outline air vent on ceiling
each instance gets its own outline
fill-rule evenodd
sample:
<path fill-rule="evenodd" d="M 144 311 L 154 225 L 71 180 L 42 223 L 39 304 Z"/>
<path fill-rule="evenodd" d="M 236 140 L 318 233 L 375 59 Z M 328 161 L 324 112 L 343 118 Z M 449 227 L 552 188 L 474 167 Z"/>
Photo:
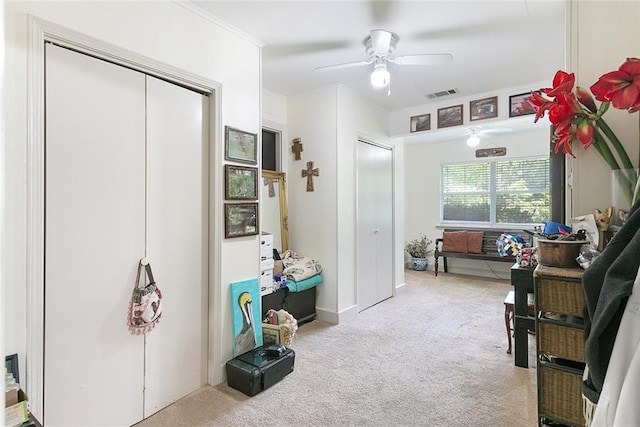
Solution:
<path fill-rule="evenodd" d="M 449 96 L 461 93 L 455 88 L 453 89 L 452 89 L 436 92 L 429 94 L 425 95 L 427 99 L 435 99 L 444 97 Z"/>

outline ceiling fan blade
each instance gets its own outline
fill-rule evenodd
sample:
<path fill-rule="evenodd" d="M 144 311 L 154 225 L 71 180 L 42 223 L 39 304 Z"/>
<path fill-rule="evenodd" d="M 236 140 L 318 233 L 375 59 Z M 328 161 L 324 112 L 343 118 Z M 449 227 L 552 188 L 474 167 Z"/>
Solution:
<path fill-rule="evenodd" d="M 353 43 L 346 41 L 327 41 L 323 42 L 317 42 L 295 43 L 275 45 L 266 45 L 263 49 L 263 58 L 268 59 L 285 57 L 289 56 L 334 50 L 350 47 Z"/>
<path fill-rule="evenodd" d="M 382 55 L 388 54 L 391 43 L 392 33 L 388 31 L 384 30 L 377 29 L 377 30 L 370 30 L 371 44 L 373 53 L 377 54 Z"/>
<path fill-rule="evenodd" d="M 373 63 L 373 59 L 368 61 L 362 61 L 339 64 L 337 64 L 328 66 L 324 66 L 315 68 L 315 71 L 327 71 L 340 69 L 368 65 L 372 63 Z"/>
<path fill-rule="evenodd" d="M 389 61 L 398 65 L 440 65 L 448 63 L 453 60 L 453 56 L 450 54 L 420 54 L 416 55 L 407 55 L 389 59 Z"/>

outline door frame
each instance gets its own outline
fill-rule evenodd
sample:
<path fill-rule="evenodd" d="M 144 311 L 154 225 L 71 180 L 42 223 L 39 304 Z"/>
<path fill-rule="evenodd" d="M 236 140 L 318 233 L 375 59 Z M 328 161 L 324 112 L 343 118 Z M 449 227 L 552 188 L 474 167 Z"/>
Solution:
<path fill-rule="evenodd" d="M 374 140 L 369 137 L 358 134 L 355 140 L 354 154 L 355 164 L 355 177 L 354 181 L 355 185 L 354 191 L 355 215 L 355 259 L 356 265 L 354 273 L 356 286 L 355 290 L 356 300 L 356 309 L 358 313 L 366 309 L 361 309 L 359 298 L 360 293 L 358 275 L 358 266 L 360 250 L 358 239 L 359 213 L 359 196 L 358 187 L 359 169 L 358 144 L 362 143 L 371 145 L 378 148 L 389 150 L 391 153 L 391 187 L 392 191 L 391 198 L 392 222 L 391 229 L 391 238 L 392 244 L 390 249 L 391 253 L 391 298 L 396 296 L 395 276 L 396 274 L 396 253 L 395 249 L 396 243 L 396 210 L 395 206 L 396 196 L 396 189 L 395 187 L 396 177 L 395 173 L 396 169 L 395 162 L 396 150 L 394 146 L 390 144 L 385 144 Z"/>
<path fill-rule="evenodd" d="M 222 204 L 216 196 L 218 178 L 214 172 L 222 169 L 222 161 L 215 148 L 224 139 L 219 124 L 221 120 L 221 83 L 184 71 L 33 16 L 28 16 L 29 33 L 27 90 L 28 106 L 27 147 L 27 238 L 26 297 L 27 301 L 26 372 L 26 381 L 29 392 L 31 411 L 37 419 L 42 419 L 44 390 L 44 248 L 45 188 L 44 184 L 45 114 L 44 102 L 45 86 L 45 43 L 49 42 L 156 77 L 207 95 L 209 100 L 208 176 L 209 198 L 208 202 L 209 220 L 208 292 L 209 296 L 208 331 L 208 383 L 214 383 L 214 367 L 222 364 L 222 353 L 219 345 L 213 345 L 222 341 L 222 320 L 220 310 L 210 310 L 219 305 L 222 297 L 219 272 L 221 263 L 221 221 L 215 221 L 216 213 L 222 212 Z"/>

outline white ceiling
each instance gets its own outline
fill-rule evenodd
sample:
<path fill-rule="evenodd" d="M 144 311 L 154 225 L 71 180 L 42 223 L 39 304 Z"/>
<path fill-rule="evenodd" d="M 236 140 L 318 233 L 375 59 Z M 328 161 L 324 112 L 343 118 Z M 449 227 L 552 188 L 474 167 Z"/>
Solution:
<path fill-rule="evenodd" d="M 273 0 L 247 1 L 188 0 L 193 4 L 263 43 L 263 88 L 287 96 L 338 83 L 389 111 L 418 106 L 428 102 L 426 94 L 454 88 L 460 91 L 460 96 L 469 96 L 551 79 L 556 70 L 564 67 L 565 31 L 565 0 L 559 0 L 443 1 L 419 0 L 374 1 L 370 0 L 282 1 Z M 313 71 L 316 67 L 368 59 L 362 42 L 371 29 L 384 29 L 397 33 L 400 39 L 394 56 L 429 53 L 451 53 L 454 58 L 450 64 L 433 66 L 402 66 L 390 64 L 391 93 L 388 97 L 386 89 L 374 90 L 368 81 L 373 65 L 322 72 Z"/>

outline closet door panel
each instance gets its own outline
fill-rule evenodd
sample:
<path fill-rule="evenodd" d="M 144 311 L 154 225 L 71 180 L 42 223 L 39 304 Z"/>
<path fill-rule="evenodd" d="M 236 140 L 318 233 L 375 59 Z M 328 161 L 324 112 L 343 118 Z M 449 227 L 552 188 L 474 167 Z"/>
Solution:
<path fill-rule="evenodd" d="M 377 294 L 377 274 L 375 266 L 377 265 L 377 225 L 376 201 L 377 183 L 375 159 L 375 146 L 362 142 L 357 142 L 357 255 L 357 284 L 358 310 L 362 311 L 380 301 Z"/>
<path fill-rule="evenodd" d="M 152 77 L 147 77 L 147 254 L 159 287 L 163 294 L 163 312 L 160 323 L 146 338 L 145 409 L 147 417 L 206 383 L 206 326 L 207 308 L 208 204 L 207 188 L 208 152 L 206 145 L 208 130 L 203 127 L 208 115 L 207 98 L 200 94 Z"/>
<path fill-rule="evenodd" d="M 131 335 L 126 326 L 126 315 L 138 261 L 144 254 L 145 207 L 144 202 L 145 157 L 144 148 L 144 122 L 145 100 L 143 75 L 93 58 L 51 45 L 46 46 L 46 136 L 45 211 L 45 302 L 44 423 L 48 426 L 86 426 L 98 421 L 101 425 L 130 425 L 142 419 L 142 404 L 144 349 L 143 337 Z"/>
<path fill-rule="evenodd" d="M 389 149 L 378 147 L 376 149 L 377 190 L 376 193 L 376 208 L 378 229 L 381 231 L 377 234 L 376 248 L 377 252 L 377 294 L 380 301 L 391 297 L 393 286 L 393 182 L 393 152 Z"/>

